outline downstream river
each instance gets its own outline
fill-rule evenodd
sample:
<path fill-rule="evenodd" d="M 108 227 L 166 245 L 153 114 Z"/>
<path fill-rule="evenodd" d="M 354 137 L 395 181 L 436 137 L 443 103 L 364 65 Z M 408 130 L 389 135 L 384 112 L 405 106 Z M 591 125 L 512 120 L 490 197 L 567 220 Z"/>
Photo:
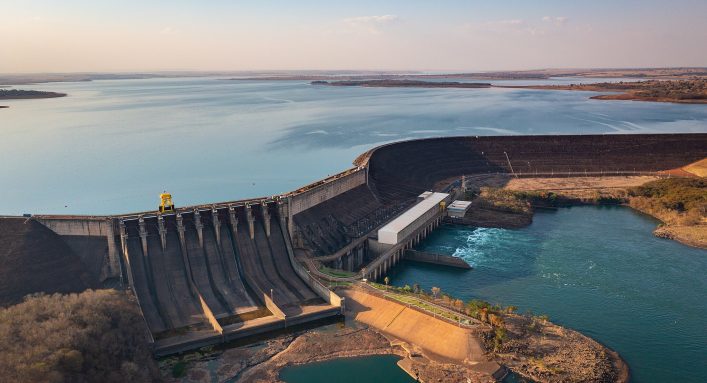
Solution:
<path fill-rule="evenodd" d="M 392 284 L 399 285 L 418 283 L 427 290 L 434 286 L 465 300 L 476 298 L 504 305 L 517 305 L 520 311 L 548 315 L 552 321 L 575 329 L 618 351 L 629 364 L 634 382 L 707 382 L 707 277 L 707 251 L 688 247 L 673 241 L 657 238 L 651 234 L 658 221 L 625 207 L 597 207 L 587 206 L 537 212 L 530 226 L 516 230 L 443 226 L 418 247 L 423 250 L 459 256 L 475 267 L 469 272 L 404 262 L 392 272 Z"/>
<path fill-rule="evenodd" d="M 707 108 L 701 105 L 589 100 L 590 92 L 550 91 L 514 89 L 406 89 L 312 86 L 306 81 L 231 81 L 214 78 L 181 78 L 173 79 L 112 80 L 28 85 L 17 88 L 69 93 L 65 98 L 2 101 L 11 108 L 0 109 L 0 213 L 111 214 L 155 209 L 159 193 L 170 190 L 178 206 L 272 195 L 285 192 L 348 168 L 358 154 L 381 143 L 409 138 L 466 135 L 631 133 L 656 132 L 707 132 Z M 494 82 L 509 84 L 563 83 L 597 81 L 604 79 L 557 79 L 537 81 Z"/>
<path fill-rule="evenodd" d="M 350 383 L 373 382 L 400 383 L 413 383 L 417 381 L 398 367 L 396 363 L 401 358 L 391 355 L 382 355 L 378 356 L 368 356 L 364 357 L 335 359 L 323 362 L 312 363 L 304 365 L 287 367 L 280 372 L 280 379 L 288 383 Z"/>

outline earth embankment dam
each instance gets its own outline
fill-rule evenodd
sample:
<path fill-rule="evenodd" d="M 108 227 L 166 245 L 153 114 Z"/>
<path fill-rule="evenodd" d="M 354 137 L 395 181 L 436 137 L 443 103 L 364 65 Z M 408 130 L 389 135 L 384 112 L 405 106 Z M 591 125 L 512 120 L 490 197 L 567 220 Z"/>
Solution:
<path fill-rule="evenodd" d="M 43 216 L 1 218 L 0 243 L 6 244 L 2 272 L 46 281 L 34 291 L 53 292 L 52 281 L 57 269 L 35 268 L 27 273 L 27 262 L 7 261 L 22 259 L 48 259 L 52 248 L 38 245 L 50 241 L 62 244 L 61 261 L 82 266 L 63 268 L 69 273 L 82 269 L 82 278 L 134 290 L 159 354 L 175 352 L 202 345 L 217 343 L 340 314 L 344 300 L 317 281 L 307 270 L 306 259 L 313 259 L 336 269 L 355 271 L 375 260 L 376 254 L 368 248 L 367 239 L 372 232 L 407 209 L 422 192 L 448 190 L 463 176 L 498 173 L 520 176 L 539 174 L 548 176 L 653 173 L 679 168 L 707 157 L 707 134 L 576 135 L 544 136 L 474 136 L 424 139 L 386 144 L 370 150 L 357 158 L 353 168 L 282 195 L 177 208 L 174 213 L 159 214 L 155 211 L 107 216 Z M 50 230 L 16 230 L 29 222 L 42 225 Z"/>

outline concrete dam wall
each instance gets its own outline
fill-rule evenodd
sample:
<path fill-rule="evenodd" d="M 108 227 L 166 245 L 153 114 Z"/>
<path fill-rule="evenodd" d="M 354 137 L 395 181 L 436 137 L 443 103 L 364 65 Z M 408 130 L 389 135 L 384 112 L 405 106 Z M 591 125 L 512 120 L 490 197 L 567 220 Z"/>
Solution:
<path fill-rule="evenodd" d="M 338 253 L 360 235 L 388 220 L 411 204 L 420 193 L 427 190 L 439 190 L 444 182 L 466 175 L 500 173 L 525 175 L 539 173 L 551 174 L 595 172 L 652 172 L 677 168 L 707 157 L 707 134 L 657 134 L 611 135 L 516 136 L 479 136 L 420 139 L 382 145 L 359 156 L 353 164 L 367 171 L 367 183 L 339 195 L 294 216 L 294 222 L 304 239 L 301 245 L 307 247 L 311 254 L 329 260 L 333 254 L 342 257 L 351 256 Z"/>
<path fill-rule="evenodd" d="M 239 336 L 338 313 L 341 300 L 321 285 L 295 260 L 295 256 L 312 256 L 337 269 L 353 270 L 369 262 L 377 262 L 374 252 L 368 252 L 367 238 L 378 228 L 408 208 L 422 191 L 440 189 L 463 175 L 495 173 L 520 174 L 578 172 L 651 172 L 677 168 L 707 157 L 707 134 L 667 134 L 659 135 L 530 136 L 434 138 L 387 144 L 363 153 L 355 162 L 356 167 L 270 200 L 235 201 L 177 209 L 177 214 L 143 213 L 102 217 L 78 216 L 38 216 L 28 220 L 24 218 L 0 218 L 0 242 L 11 251 L 10 256 L 26 262 L 14 262 L 27 271 L 32 259 L 46 260 L 41 265 L 58 265 L 52 259 L 54 248 L 62 251 L 62 259 L 80 260 L 81 266 L 64 268 L 90 281 L 86 285 L 94 287 L 99 280 L 118 279 L 135 291 L 147 324 L 159 343 L 166 339 L 181 339 L 164 346 L 163 350 L 180 350 L 177 344 L 211 344 Z M 32 279 L 55 281 L 68 286 L 52 290 L 49 282 L 26 293 L 38 291 L 70 291 L 81 289 L 47 268 L 31 268 Z M 196 338 L 182 339 L 185 333 L 201 335 Z"/>
<path fill-rule="evenodd" d="M 544 136 L 459 137 L 424 139 L 388 144 L 374 149 L 357 158 L 356 165 L 368 168 L 368 184 L 379 199 L 386 201 L 397 201 L 413 198 L 423 191 L 431 189 L 439 182 L 452 177 L 488 173 L 531 174 L 536 173 L 560 174 L 564 172 L 628 172 L 639 171 L 652 172 L 677 168 L 707 157 L 707 134 L 654 134 L 612 135 L 576 135 Z"/>

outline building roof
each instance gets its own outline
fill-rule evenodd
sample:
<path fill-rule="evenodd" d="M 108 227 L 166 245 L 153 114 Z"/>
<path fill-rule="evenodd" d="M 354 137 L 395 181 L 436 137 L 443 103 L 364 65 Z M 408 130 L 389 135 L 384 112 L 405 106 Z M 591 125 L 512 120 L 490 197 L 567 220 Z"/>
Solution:
<path fill-rule="evenodd" d="M 417 197 L 420 198 L 425 199 L 427 198 L 434 193 L 430 191 L 426 191 L 424 192 Z"/>
<path fill-rule="evenodd" d="M 418 218 L 444 200 L 450 194 L 442 193 L 435 193 L 430 194 L 423 200 L 419 202 L 380 229 L 379 231 L 398 233 L 410 225 Z"/>
<path fill-rule="evenodd" d="M 472 202 L 471 201 L 455 200 L 448 207 L 448 209 L 451 209 L 456 210 L 454 209 L 464 210 L 468 209 Z"/>

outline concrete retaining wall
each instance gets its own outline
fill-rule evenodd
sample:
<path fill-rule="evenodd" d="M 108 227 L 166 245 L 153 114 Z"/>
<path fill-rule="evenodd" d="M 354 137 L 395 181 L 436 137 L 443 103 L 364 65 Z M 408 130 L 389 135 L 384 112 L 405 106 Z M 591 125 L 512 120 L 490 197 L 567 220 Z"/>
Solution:
<path fill-rule="evenodd" d="M 447 255 L 438 254 L 425 252 L 409 249 L 405 251 L 405 260 L 435 264 L 447 266 L 464 269 L 471 269 L 471 266 L 462 259 L 461 258 Z"/>
<path fill-rule="evenodd" d="M 290 217 L 336 196 L 366 183 L 366 172 L 362 168 L 345 172 L 340 176 L 331 180 L 324 180 L 314 186 L 306 187 L 302 189 L 308 189 L 301 192 L 294 192 L 288 197 L 289 211 Z"/>
<path fill-rule="evenodd" d="M 87 267 L 98 279 L 103 280 L 111 277 L 116 278 L 120 276 L 120 255 L 116 243 L 116 233 L 114 219 L 107 217 L 85 216 L 49 216 L 42 215 L 32 217 L 37 221 L 62 237 Z"/>
<path fill-rule="evenodd" d="M 433 356 L 451 359 L 458 362 L 485 361 L 483 347 L 472 330 L 463 328 L 435 318 L 400 304 L 367 293 L 359 290 L 347 289 L 342 294 L 346 296 L 348 308 L 347 312 L 351 314 L 355 320 L 368 324 L 386 334 L 418 346 L 422 348 Z"/>
<path fill-rule="evenodd" d="M 330 305 L 340 308 L 342 315 L 345 309 L 345 299 L 341 297 L 323 285 L 300 264 L 295 259 L 289 235 L 285 229 L 285 225 L 280 225 L 287 249 L 288 257 L 296 273 L 302 280 L 306 282 L 309 287 Z"/>
<path fill-rule="evenodd" d="M 109 228 L 112 224 L 110 219 L 105 217 L 67 216 L 34 216 L 33 218 L 59 235 L 86 236 L 94 236 L 105 237 L 113 230 Z"/>
<path fill-rule="evenodd" d="M 212 311 L 208 306 L 205 300 L 202 295 L 198 293 L 199 302 L 200 302 L 202 310 L 206 318 L 211 326 L 212 326 L 213 330 L 220 334 L 223 334 L 223 329 L 216 318 Z"/>
<path fill-rule="evenodd" d="M 267 309 L 276 317 L 280 319 L 286 319 L 286 315 L 274 302 L 266 293 L 263 293 L 262 296 L 263 301 Z"/>

